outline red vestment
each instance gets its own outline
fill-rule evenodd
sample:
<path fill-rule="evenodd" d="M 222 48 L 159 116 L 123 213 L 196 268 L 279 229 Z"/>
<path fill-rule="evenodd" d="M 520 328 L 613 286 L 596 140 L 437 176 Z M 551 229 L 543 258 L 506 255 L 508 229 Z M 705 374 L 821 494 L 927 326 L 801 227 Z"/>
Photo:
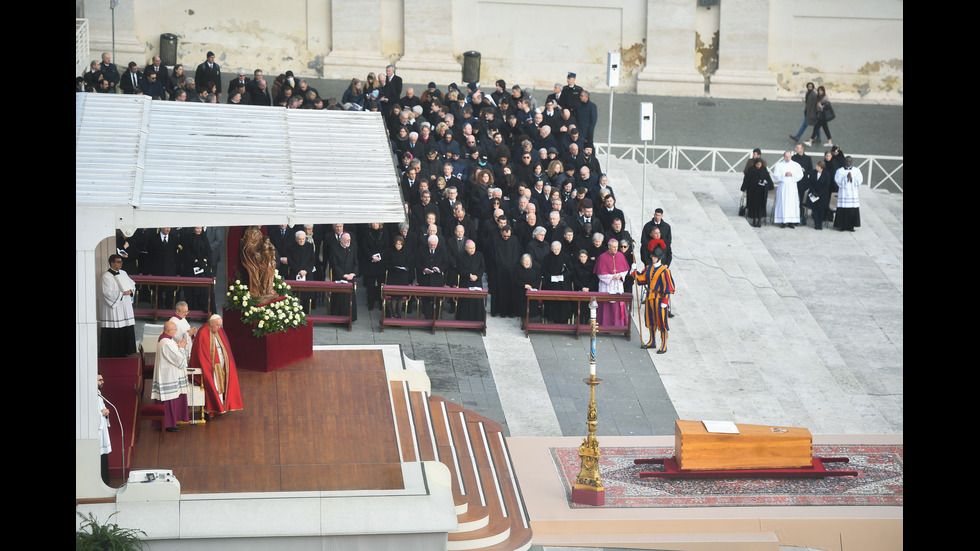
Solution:
<path fill-rule="evenodd" d="M 208 413 L 217 414 L 244 409 L 243 405 L 236 366 L 225 331 L 219 329 L 217 336 L 223 346 L 224 360 L 227 373 L 227 385 L 224 404 L 221 403 L 214 373 L 214 365 L 218 357 L 216 344 L 212 338 L 210 324 L 204 324 L 200 329 L 195 338 L 191 358 L 191 367 L 201 369 L 204 377 L 205 397 L 205 408 Z"/>

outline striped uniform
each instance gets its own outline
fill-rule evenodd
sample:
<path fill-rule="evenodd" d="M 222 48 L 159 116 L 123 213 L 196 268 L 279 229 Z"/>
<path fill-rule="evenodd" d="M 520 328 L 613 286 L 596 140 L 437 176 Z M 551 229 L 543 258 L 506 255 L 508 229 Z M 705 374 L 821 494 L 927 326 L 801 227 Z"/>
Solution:
<path fill-rule="evenodd" d="M 667 312 L 667 306 L 669 302 L 669 295 L 675 293 L 675 288 L 672 276 L 668 267 L 659 262 L 655 265 L 646 266 L 643 271 L 636 274 L 636 283 L 648 287 L 644 311 L 644 323 L 650 330 L 650 337 L 645 346 L 650 347 L 656 347 L 656 330 L 661 333 L 661 343 L 658 352 L 666 352 L 667 334 L 669 330 Z"/>

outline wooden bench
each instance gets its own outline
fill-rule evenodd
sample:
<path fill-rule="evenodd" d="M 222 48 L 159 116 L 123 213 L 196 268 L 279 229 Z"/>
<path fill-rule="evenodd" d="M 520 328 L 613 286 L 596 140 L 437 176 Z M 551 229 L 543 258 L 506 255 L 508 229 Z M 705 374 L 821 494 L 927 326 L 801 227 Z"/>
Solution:
<path fill-rule="evenodd" d="M 139 317 L 150 317 L 155 322 L 161 317 L 159 305 L 159 287 L 175 287 L 173 304 L 177 302 L 176 298 L 177 288 L 186 287 L 206 287 L 210 289 L 208 293 L 208 306 L 206 311 L 196 310 L 189 310 L 186 319 L 202 319 L 207 320 L 213 312 L 213 306 L 211 299 L 216 282 L 215 278 L 186 277 L 174 276 L 130 275 L 131 279 L 137 283 L 137 292 L 141 286 L 147 286 L 152 288 L 151 293 L 151 308 L 138 308 L 136 299 L 134 296 L 134 316 Z M 164 318 L 169 319 L 173 314 L 173 307 L 164 308 Z"/>
<path fill-rule="evenodd" d="M 575 324 L 530 323 L 530 306 L 532 301 L 565 301 L 577 303 L 574 309 L 576 315 L 581 309 L 579 305 L 584 302 L 588 304 L 594 296 L 597 302 L 626 302 L 627 306 L 626 326 L 599 325 L 597 332 L 602 333 L 624 333 L 629 341 L 632 333 L 630 320 L 633 297 L 631 293 L 614 294 L 597 292 L 538 290 L 531 290 L 526 293 L 527 297 L 526 312 L 523 322 L 526 338 L 533 331 L 570 332 L 578 338 L 581 333 L 590 334 L 591 330 L 590 320 L 583 324 L 579 319 Z"/>
<path fill-rule="evenodd" d="M 348 331 L 352 331 L 354 306 L 356 291 L 356 283 L 341 283 L 330 281 L 304 281 L 288 280 L 284 282 L 295 292 L 305 292 L 322 293 L 326 295 L 326 304 L 329 306 L 334 294 L 346 295 L 346 297 L 340 297 L 335 300 L 344 300 L 348 302 L 348 314 L 344 315 L 336 314 L 314 314 L 311 306 L 306 317 L 309 323 L 326 323 L 347 325 Z"/>
<path fill-rule="evenodd" d="M 473 329 L 479 330 L 486 336 L 486 300 L 488 293 L 485 289 L 473 290 L 468 288 L 391 285 L 383 284 L 381 289 L 382 301 L 381 331 L 387 326 L 430 327 L 433 333 L 440 327 L 450 328 Z M 438 306 L 433 304 L 432 318 L 423 317 L 408 318 L 406 313 L 405 317 L 388 317 L 388 301 L 404 296 L 418 299 L 429 298 L 439 302 Z M 441 319 L 441 307 L 443 299 L 482 299 L 484 303 L 482 320 L 471 320 Z M 417 314 L 421 317 L 421 307 Z"/>

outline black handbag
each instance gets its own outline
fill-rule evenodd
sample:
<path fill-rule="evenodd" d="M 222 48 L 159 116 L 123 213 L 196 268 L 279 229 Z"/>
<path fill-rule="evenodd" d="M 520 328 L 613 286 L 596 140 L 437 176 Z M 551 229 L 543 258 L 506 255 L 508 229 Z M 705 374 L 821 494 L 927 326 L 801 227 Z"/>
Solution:
<path fill-rule="evenodd" d="M 829 122 L 835 119 L 836 115 L 832 105 L 828 100 L 823 103 L 822 117 L 825 122 Z"/>

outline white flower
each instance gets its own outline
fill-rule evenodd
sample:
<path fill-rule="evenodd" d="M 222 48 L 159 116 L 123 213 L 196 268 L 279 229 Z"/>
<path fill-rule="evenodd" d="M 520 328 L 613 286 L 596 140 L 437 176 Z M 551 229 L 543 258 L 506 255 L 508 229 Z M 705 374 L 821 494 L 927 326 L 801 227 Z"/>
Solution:
<path fill-rule="evenodd" d="M 236 279 L 235 282 L 236 285 L 241 283 L 241 281 Z"/>
<path fill-rule="evenodd" d="M 258 323 L 257 327 L 260 328 L 262 328 L 264 324 L 264 322 L 260 320 Z"/>

